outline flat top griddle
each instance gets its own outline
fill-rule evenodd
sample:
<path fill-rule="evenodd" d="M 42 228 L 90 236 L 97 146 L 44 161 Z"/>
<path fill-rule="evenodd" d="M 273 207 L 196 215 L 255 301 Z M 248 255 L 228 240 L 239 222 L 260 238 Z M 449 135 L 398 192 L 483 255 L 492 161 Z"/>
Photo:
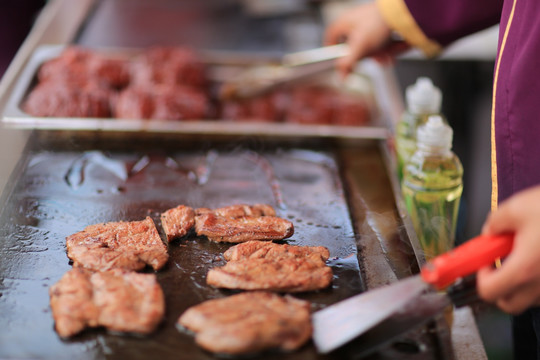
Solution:
<path fill-rule="evenodd" d="M 191 335 L 179 332 L 175 326 L 176 319 L 186 309 L 205 300 L 229 295 L 235 292 L 216 289 L 206 285 L 205 278 L 208 269 L 225 263 L 220 256 L 230 245 L 210 242 L 205 238 L 192 238 L 173 242 L 169 245 L 170 259 L 166 267 L 156 274 L 166 296 L 166 318 L 157 331 L 148 337 L 122 336 L 108 333 L 103 329 L 89 330 L 69 340 L 61 340 L 54 331 L 52 315 L 49 308 L 48 290 L 71 266 L 65 252 L 65 237 L 93 223 L 123 220 L 139 220 L 151 215 L 163 236 L 159 220 L 160 213 L 179 204 L 212 208 L 238 203 L 269 203 L 275 207 L 279 216 L 292 220 L 296 233 L 286 242 L 298 245 L 322 245 L 329 248 L 334 276 L 332 287 L 321 291 L 296 295 L 313 303 L 313 310 L 361 292 L 363 287 L 358 261 L 355 238 L 335 158 L 329 153 L 298 149 L 256 151 L 243 148 L 236 149 L 165 153 L 88 151 L 41 151 L 28 153 L 21 165 L 15 186 L 8 198 L 1 216 L 0 245 L 0 313 L 0 358 L 162 358 L 209 359 L 215 357 L 196 346 Z M 318 359 L 313 346 L 309 344 L 298 351 L 288 354 L 266 353 L 260 358 Z"/>

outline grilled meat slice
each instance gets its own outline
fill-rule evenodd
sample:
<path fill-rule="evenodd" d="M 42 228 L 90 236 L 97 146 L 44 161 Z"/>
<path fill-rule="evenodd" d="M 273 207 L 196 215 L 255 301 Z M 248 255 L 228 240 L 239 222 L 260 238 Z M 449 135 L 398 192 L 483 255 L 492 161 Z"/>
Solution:
<path fill-rule="evenodd" d="M 205 213 L 195 217 L 195 229 L 198 236 L 205 235 L 212 241 L 237 243 L 252 240 L 280 240 L 292 236 L 294 232 L 294 226 L 290 221 L 274 216 L 248 217 L 234 218 L 220 216 L 212 213 Z"/>
<path fill-rule="evenodd" d="M 331 268 L 327 266 L 319 254 L 314 253 L 300 258 L 293 257 L 271 258 L 272 259 L 258 258 L 231 261 L 221 267 L 214 268 L 209 271 L 206 278 L 207 284 L 221 288 L 249 290 L 265 290 L 283 292 L 300 292 L 311 291 L 325 288 L 330 285 L 333 275 Z"/>
<path fill-rule="evenodd" d="M 161 239 L 152 219 L 148 217 L 142 221 L 102 223 L 88 226 L 82 231 L 71 235 L 66 238 L 67 252 L 68 257 L 74 262 L 74 266 L 103 271 L 115 268 L 120 268 L 128 270 L 139 270 L 150 264 L 154 270 L 158 270 L 164 266 L 168 259 L 167 247 Z"/>
<path fill-rule="evenodd" d="M 176 238 L 182 237 L 186 235 L 191 229 L 195 224 L 195 211 L 190 206 L 180 205 L 176 207 L 168 210 L 161 214 L 161 222 L 166 235 L 169 242 Z"/>
<path fill-rule="evenodd" d="M 329 251 L 324 247 L 312 247 L 274 244 L 270 242 L 254 241 L 249 241 L 231 247 L 224 253 L 224 257 L 228 262 L 225 266 L 212 269 L 207 273 L 207 283 L 213 286 L 232 289 L 255 290 L 268 290 L 286 292 L 298 292 L 315 290 L 324 288 L 330 285 L 333 276 L 331 268 L 327 266 L 325 262 L 329 256 Z"/>
<path fill-rule="evenodd" d="M 179 319 L 178 323 L 196 333 L 195 341 L 198 345 L 207 350 L 215 353 L 234 354 L 252 353 L 266 349 L 277 348 L 290 351 L 298 348 L 308 341 L 311 336 L 312 330 L 310 318 L 310 304 L 306 301 L 289 296 L 281 296 L 268 292 L 247 292 L 219 299 L 208 300 L 187 310 Z"/>
<path fill-rule="evenodd" d="M 200 208 L 196 209 L 196 215 L 200 215 L 208 213 L 213 213 L 219 216 L 234 218 L 238 218 L 248 216 L 254 217 L 267 216 L 276 216 L 276 212 L 270 205 L 264 204 L 247 205 L 245 204 L 237 204 L 216 209 Z"/>
<path fill-rule="evenodd" d="M 69 271 L 55 284 L 49 290 L 51 307 L 57 333 L 62 337 L 69 337 L 78 333 L 87 327 L 94 327 L 103 326 L 112 331 L 121 332 L 147 334 L 154 331 L 163 318 L 165 307 L 164 296 L 154 274 L 141 274 L 118 269 L 102 272 L 94 272 L 79 268 L 74 268 Z"/>
<path fill-rule="evenodd" d="M 325 261 L 329 259 L 329 253 L 328 249 L 322 246 L 298 246 L 283 244 L 278 244 L 270 242 L 256 241 L 249 241 L 230 247 L 223 255 L 226 261 L 236 261 L 246 259 L 264 258 L 267 259 L 293 258 L 301 258 L 309 255 L 315 253 L 320 255 L 322 260 Z"/>

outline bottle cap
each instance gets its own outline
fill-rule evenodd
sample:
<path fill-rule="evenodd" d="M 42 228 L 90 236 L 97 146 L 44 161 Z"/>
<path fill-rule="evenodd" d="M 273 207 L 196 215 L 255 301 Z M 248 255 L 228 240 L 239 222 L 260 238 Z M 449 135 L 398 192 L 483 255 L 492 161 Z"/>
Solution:
<path fill-rule="evenodd" d="M 441 90 L 433 84 L 430 78 L 426 77 L 419 77 L 416 81 L 416 83 L 406 88 L 406 100 L 409 111 L 414 114 L 429 114 L 440 113 L 442 98 Z"/>
<path fill-rule="evenodd" d="M 452 128 L 444 122 L 442 116 L 438 115 L 431 115 L 425 124 L 419 127 L 417 131 L 417 144 L 419 147 L 423 145 L 431 147 L 435 147 L 449 150 L 452 148 L 453 132 Z"/>

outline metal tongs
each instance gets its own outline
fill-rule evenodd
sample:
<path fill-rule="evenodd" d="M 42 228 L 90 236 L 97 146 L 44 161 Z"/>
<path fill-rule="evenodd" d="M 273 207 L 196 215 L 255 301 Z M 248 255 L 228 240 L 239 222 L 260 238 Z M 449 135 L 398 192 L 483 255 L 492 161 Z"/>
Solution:
<path fill-rule="evenodd" d="M 230 80 L 223 83 L 219 92 L 220 99 L 225 100 L 243 99 L 253 97 L 264 93 L 284 84 L 291 83 L 324 73 L 334 68 L 334 60 L 348 54 L 349 49 L 346 44 L 339 44 L 330 46 L 323 47 L 287 54 L 282 57 L 281 63 L 260 65 L 251 67 L 239 74 L 234 80 Z"/>

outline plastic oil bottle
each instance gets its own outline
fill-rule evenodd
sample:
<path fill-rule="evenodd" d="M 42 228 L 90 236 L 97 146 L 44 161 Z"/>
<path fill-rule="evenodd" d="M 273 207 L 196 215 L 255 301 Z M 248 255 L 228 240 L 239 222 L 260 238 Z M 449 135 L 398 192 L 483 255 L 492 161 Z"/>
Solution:
<path fill-rule="evenodd" d="M 396 146 L 398 173 L 399 180 L 402 181 L 403 177 L 403 167 L 416 150 L 416 132 L 418 127 L 427 121 L 427 116 L 435 114 L 440 114 L 442 99 L 442 94 L 440 89 L 435 86 L 429 78 L 425 77 L 419 77 L 413 85 L 408 86 L 405 93 L 407 107 L 396 127 Z"/>
<path fill-rule="evenodd" d="M 419 127 L 417 133 L 417 149 L 405 166 L 402 190 L 406 205 L 427 260 L 432 258 L 449 250 L 454 246 L 458 210 L 463 188 L 463 168 L 459 159 L 452 151 L 453 132 L 440 115 L 431 115 L 425 124 Z"/>

